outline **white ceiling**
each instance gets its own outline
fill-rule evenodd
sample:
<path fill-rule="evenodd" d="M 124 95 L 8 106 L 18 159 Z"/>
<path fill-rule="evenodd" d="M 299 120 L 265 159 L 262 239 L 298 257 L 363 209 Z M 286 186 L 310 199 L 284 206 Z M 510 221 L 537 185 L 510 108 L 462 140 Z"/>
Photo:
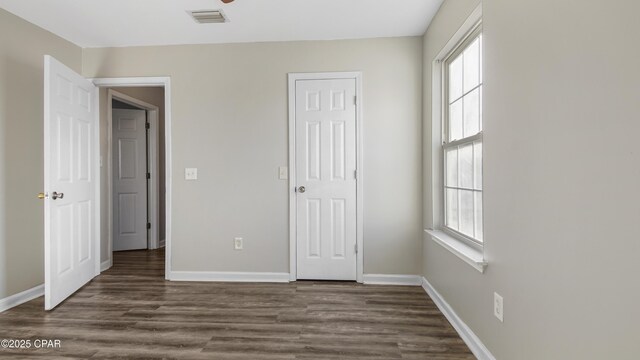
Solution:
<path fill-rule="evenodd" d="M 0 7 L 25 19 L 82 47 L 117 47 L 151 45 L 219 43 L 306 40 L 349 39 L 422 35 L 441 4 L 443 0 L 237 0 L 230 4 L 224 4 L 219 0 L 0 0 Z M 223 24 L 197 24 L 186 12 L 186 10 L 222 9 L 231 22 Z"/>

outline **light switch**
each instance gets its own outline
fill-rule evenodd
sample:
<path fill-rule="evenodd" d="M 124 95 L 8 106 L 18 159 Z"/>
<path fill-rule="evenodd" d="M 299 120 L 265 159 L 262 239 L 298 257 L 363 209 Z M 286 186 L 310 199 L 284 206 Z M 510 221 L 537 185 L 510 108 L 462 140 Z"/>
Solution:
<path fill-rule="evenodd" d="M 280 166 L 282 167 L 279 167 L 279 179 L 282 180 L 287 180 L 288 178 L 288 167 L 284 166 Z"/>
<path fill-rule="evenodd" d="M 197 180 L 198 176 L 198 169 L 196 168 L 185 168 L 185 180 Z"/>

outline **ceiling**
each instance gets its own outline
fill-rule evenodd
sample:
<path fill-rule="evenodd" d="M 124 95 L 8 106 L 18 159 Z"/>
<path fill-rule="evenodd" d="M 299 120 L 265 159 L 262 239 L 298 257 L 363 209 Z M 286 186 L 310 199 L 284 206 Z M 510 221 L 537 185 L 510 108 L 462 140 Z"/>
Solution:
<path fill-rule="evenodd" d="M 312 40 L 354 39 L 365 38 L 409 36 L 422 35 L 441 4 L 443 0 L 236 0 L 230 4 L 224 4 L 219 0 L 0 0 L 0 7 L 82 47 L 118 47 L 156 45 Z M 186 10 L 222 9 L 230 21 L 223 24 L 197 24 L 186 12 Z"/>

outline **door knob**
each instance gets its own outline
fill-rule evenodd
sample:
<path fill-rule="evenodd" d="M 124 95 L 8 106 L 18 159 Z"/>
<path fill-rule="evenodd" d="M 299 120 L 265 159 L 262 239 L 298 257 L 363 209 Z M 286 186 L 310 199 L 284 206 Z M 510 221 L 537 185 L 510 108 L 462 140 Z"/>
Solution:
<path fill-rule="evenodd" d="M 40 199 L 44 199 L 48 196 L 43 192 L 39 192 L 41 193 L 38 193 L 37 198 Z"/>
<path fill-rule="evenodd" d="M 64 193 L 61 193 L 53 192 L 52 197 L 53 200 L 55 200 L 59 198 L 60 199 L 64 198 Z"/>
<path fill-rule="evenodd" d="M 304 193 L 306 190 L 307 189 L 303 186 L 301 186 L 298 188 L 298 192 L 300 193 Z"/>

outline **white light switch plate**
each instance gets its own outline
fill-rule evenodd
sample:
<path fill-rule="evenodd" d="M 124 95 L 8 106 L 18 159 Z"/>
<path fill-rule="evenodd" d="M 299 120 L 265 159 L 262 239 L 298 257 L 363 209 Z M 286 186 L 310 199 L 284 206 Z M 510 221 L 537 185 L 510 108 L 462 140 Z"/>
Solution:
<path fill-rule="evenodd" d="M 494 315 L 499 321 L 503 322 L 504 319 L 503 314 L 503 297 L 497 293 L 494 292 Z"/>
<path fill-rule="evenodd" d="M 284 166 L 280 166 L 282 167 L 279 167 L 279 179 L 282 180 L 287 180 L 288 178 L 288 167 Z"/>
<path fill-rule="evenodd" d="M 197 180 L 198 178 L 198 169 L 196 168 L 185 168 L 185 180 Z"/>

